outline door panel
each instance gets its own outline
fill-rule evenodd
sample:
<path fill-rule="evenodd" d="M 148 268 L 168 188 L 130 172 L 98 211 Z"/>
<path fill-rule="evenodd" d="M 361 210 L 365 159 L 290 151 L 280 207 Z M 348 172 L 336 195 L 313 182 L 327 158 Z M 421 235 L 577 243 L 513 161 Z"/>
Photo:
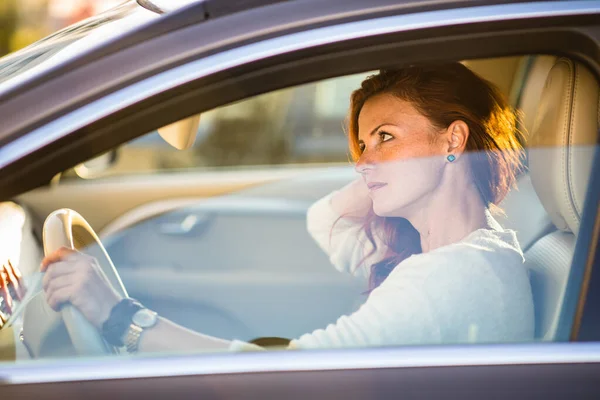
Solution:
<path fill-rule="evenodd" d="M 313 202 L 350 181 L 355 176 L 352 167 L 313 167 L 246 173 L 214 173 L 210 182 L 204 173 L 197 173 L 198 186 L 190 174 L 177 177 L 189 185 L 179 185 L 177 179 L 167 180 L 164 175 L 157 175 L 150 179 L 69 183 L 23 196 L 23 200 L 38 213 L 45 213 L 61 207 L 73 208 L 90 220 L 89 215 L 105 216 L 107 211 L 119 213 L 128 199 L 131 204 L 141 204 L 113 220 L 101 237 L 131 296 L 168 318 L 191 329 L 224 338 L 250 340 L 264 336 L 295 337 L 334 322 L 339 316 L 351 313 L 366 299 L 364 281 L 335 271 L 327 257 L 307 233 L 305 218 L 306 211 Z M 225 186 L 227 181 L 246 189 L 224 196 L 214 196 L 217 188 Z M 213 198 L 171 198 L 180 192 L 197 193 L 208 190 Z M 148 200 L 148 193 L 171 200 L 155 202 Z M 241 182 L 245 176 L 254 183 Z M 82 190 L 89 184 L 90 190 Z M 194 226 L 189 226 L 190 217 Z"/>
<path fill-rule="evenodd" d="M 181 272 L 165 274 L 159 267 L 152 271 L 121 270 L 121 277 L 131 296 L 175 322 L 194 330 L 225 339 L 237 339 L 247 341 L 261 337 L 277 336 L 292 339 L 335 322 L 338 317 L 352 312 L 358 305 L 364 286 L 351 277 L 337 272 L 331 268 L 324 269 L 322 273 L 301 275 L 289 272 L 277 273 L 269 271 L 259 272 L 252 271 L 231 273 L 221 272 Z"/>
<path fill-rule="evenodd" d="M 109 223 L 134 208 L 153 201 L 182 198 L 201 199 L 231 193 L 264 183 L 296 176 L 306 171 L 295 169 L 283 170 L 263 170 L 248 172 L 243 171 L 203 172 L 183 172 L 109 178 L 89 181 L 78 180 L 73 182 L 64 182 L 29 192 L 18 197 L 17 201 L 27 205 L 41 221 L 53 211 L 62 208 L 70 208 L 79 212 L 97 232 L 101 232 Z"/>
<path fill-rule="evenodd" d="M 325 254 L 310 237 L 306 229 L 305 214 L 310 204 L 331 190 L 346 183 L 352 171 L 344 167 L 337 174 L 329 173 L 302 179 L 289 179 L 209 200 L 199 200 L 192 204 L 170 211 L 164 210 L 153 215 L 140 211 L 138 220 L 127 218 L 129 226 L 124 226 L 117 221 L 112 226 L 123 226 L 104 238 L 105 245 L 119 271 L 130 294 L 161 314 L 189 328 L 224 338 L 250 340 L 263 336 L 296 337 L 333 322 L 341 315 L 348 315 L 365 300 L 366 281 L 335 271 Z M 150 203 L 146 208 L 157 211 Z"/>

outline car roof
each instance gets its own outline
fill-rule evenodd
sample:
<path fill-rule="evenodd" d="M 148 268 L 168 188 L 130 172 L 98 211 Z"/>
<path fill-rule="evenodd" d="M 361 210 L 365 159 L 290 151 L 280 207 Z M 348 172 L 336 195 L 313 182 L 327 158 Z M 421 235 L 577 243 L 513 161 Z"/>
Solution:
<path fill-rule="evenodd" d="M 279 3 L 303 3 L 310 8 L 317 7 L 322 0 L 313 1 L 309 0 L 128 0 L 112 9 L 61 30 L 19 51 L 0 59 L 0 101 L 14 95 L 16 90 L 24 90 L 56 72 L 71 68 L 80 60 L 85 63 L 113 52 L 118 51 L 152 37 L 196 23 L 263 6 Z M 345 0 L 335 0 L 330 3 L 350 3 L 345 6 L 349 10 L 348 19 L 357 18 L 356 11 L 361 7 L 373 11 L 378 10 L 384 13 L 393 9 L 404 9 L 407 13 L 422 8 L 454 8 L 482 4 L 502 4 L 544 0 L 378 0 L 372 4 L 361 1 Z"/>

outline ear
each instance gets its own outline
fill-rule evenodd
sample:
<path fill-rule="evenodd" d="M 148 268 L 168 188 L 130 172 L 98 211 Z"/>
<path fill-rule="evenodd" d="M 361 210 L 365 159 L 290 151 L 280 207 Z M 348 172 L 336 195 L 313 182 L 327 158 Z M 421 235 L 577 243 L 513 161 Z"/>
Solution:
<path fill-rule="evenodd" d="M 453 154 L 458 158 L 463 152 L 466 146 L 467 141 L 469 136 L 469 127 L 464 121 L 460 120 L 456 120 L 449 125 L 446 132 L 447 144 L 447 149 L 446 147 L 447 154 Z"/>

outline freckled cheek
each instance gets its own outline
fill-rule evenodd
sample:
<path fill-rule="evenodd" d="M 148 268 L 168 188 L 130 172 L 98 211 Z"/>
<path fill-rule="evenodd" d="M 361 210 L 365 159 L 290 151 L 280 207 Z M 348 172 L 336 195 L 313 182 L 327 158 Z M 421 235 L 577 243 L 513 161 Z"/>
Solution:
<path fill-rule="evenodd" d="M 381 154 L 385 156 L 379 164 L 377 178 L 382 180 L 391 182 L 400 179 L 400 181 L 411 186 L 422 181 L 427 181 L 433 176 L 440 167 L 440 158 L 434 155 L 430 155 L 429 148 L 424 146 L 419 148 L 405 149 L 387 149 Z"/>
<path fill-rule="evenodd" d="M 381 163 L 417 159 L 429 156 L 430 152 L 428 146 L 414 145 L 398 145 L 394 146 L 382 146 L 376 154 L 377 161 Z"/>

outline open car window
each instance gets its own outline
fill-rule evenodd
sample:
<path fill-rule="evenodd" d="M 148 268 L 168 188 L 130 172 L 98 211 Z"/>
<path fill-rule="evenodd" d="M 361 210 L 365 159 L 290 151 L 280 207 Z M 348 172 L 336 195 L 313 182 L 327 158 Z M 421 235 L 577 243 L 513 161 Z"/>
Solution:
<path fill-rule="evenodd" d="M 152 132 L 116 149 L 111 153 L 114 160 L 109 166 L 96 169 L 79 167 L 62 175 L 61 180 L 79 177 L 90 179 L 178 171 L 238 169 L 266 166 L 281 167 L 328 163 L 346 165 L 349 157 L 346 137 L 343 133 L 349 95 L 369 73 L 364 73 L 300 86 L 258 96 L 201 114 L 192 148 L 179 150 L 165 142 L 160 136 L 158 131 Z"/>
<path fill-rule="evenodd" d="M 569 284 L 572 275 L 585 266 L 572 263 L 594 150 L 597 125 L 598 84 L 583 64 L 551 56 L 528 56 L 464 61 L 460 65 L 490 81 L 515 120 L 504 121 L 515 134 L 512 146 L 525 150 L 509 155 L 522 161 L 506 194 L 499 180 L 495 186 L 477 187 L 484 199 L 500 192 L 497 205 L 484 202 L 487 220 L 454 241 L 428 251 L 429 241 L 413 242 L 416 223 L 404 218 L 396 203 L 428 198 L 443 184 L 453 186 L 479 176 L 477 166 L 503 154 L 469 149 L 441 155 L 426 152 L 414 138 L 418 134 L 444 135 L 448 126 L 418 125 L 430 109 L 402 108 L 402 118 L 393 120 L 399 96 L 374 97 L 384 105 L 365 103 L 363 116 L 356 119 L 358 126 L 373 127 L 378 118 L 392 127 L 366 136 L 362 127 L 353 148 L 352 113 L 348 113 L 352 92 L 378 70 L 328 79 L 259 95 L 202 113 L 191 130 L 196 141 L 183 151 L 166 144 L 157 129 L 57 177 L 51 186 L 23 194 L 18 199 L 37 225 L 54 210 L 66 207 L 79 212 L 97 232 L 129 295 L 162 317 L 191 330 L 236 343 L 278 347 L 294 339 L 298 348 L 314 349 L 348 347 L 473 344 L 568 340 L 575 316 L 564 311 L 564 304 L 579 296 L 580 287 Z M 24 320 L 24 345 L 19 354 L 23 359 L 78 355 L 58 319 L 44 325 L 30 318 Z M 568 144 L 556 140 L 556 104 L 563 104 L 572 70 L 584 77 L 589 92 L 568 110 L 578 122 L 570 127 L 574 140 Z M 360 221 L 336 209 L 332 196 L 354 182 L 364 185 L 372 205 Z M 400 154 L 413 145 L 421 149 L 402 158 L 376 159 L 377 154 Z M 556 175 L 565 154 L 569 157 L 572 178 Z M 456 192 L 467 213 L 478 206 L 465 192 Z M 402 146 L 376 154 L 389 141 L 397 140 Z M 444 179 L 457 164 L 469 172 Z M 440 221 L 456 217 L 442 207 L 437 213 Z M 557 196 L 556 188 L 571 187 L 569 199 Z M 447 137 L 452 142 L 465 126 L 459 124 Z M 83 249 L 99 258 L 97 246 Z M 36 268 L 22 264 L 19 268 L 31 274 Z M 402 250 L 411 246 L 414 251 L 402 259 Z M 402 230 L 406 244 L 392 234 Z M 418 205 L 425 210 L 439 198 Z M 376 282 L 372 275 L 383 271 L 383 278 Z M 468 227 L 455 224 L 457 232 Z"/>
<path fill-rule="evenodd" d="M 349 98 L 352 91 L 360 86 L 361 81 L 374 71 L 307 84 L 254 97 L 223 107 L 202 113 L 192 148 L 181 151 L 171 146 L 162 139 L 156 130 L 113 150 L 110 154 L 102 156 L 101 160 L 112 160 L 109 164 L 99 162 L 96 169 L 88 162 L 62 174 L 60 180 L 76 178 L 95 179 L 129 175 L 180 171 L 232 169 L 267 166 L 279 167 L 318 164 L 347 164 L 350 159 L 347 138 L 344 133 Z M 531 57 L 504 57 L 492 59 L 468 60 L 463 63 L 498 86 L 512 106 L 517 105 Z"/>

